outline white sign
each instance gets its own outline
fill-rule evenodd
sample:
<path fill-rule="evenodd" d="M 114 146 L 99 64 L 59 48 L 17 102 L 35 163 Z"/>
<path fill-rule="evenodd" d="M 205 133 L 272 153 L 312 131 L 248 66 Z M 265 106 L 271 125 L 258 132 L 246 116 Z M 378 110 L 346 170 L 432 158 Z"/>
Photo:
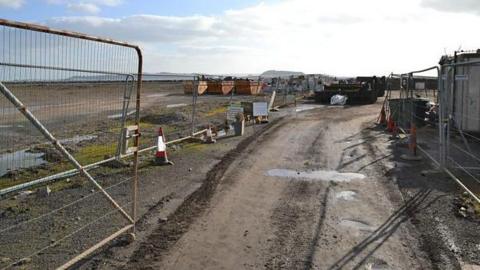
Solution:
<path fill-rule="evenodd" d="M 254 117 L 259 116 L 268 116 L 268 106 L 267 102 L 253 102 L 253 115 Z"/>
<path fill-rule="evenodd" d="M 242 106 L 241 108 L 241 105 L 232 105 L 228 108 L 227 115 L 227 120 L 230 121 L 236 121 L 236 117 L 239 113 L 243 114 L 244 110 Z"/>
<path fill-rule="evenodd" d="M 468 75 L 464 74 L 465 75 L 457 75 L 455 76 L 455 80 L 459 81 L 463 81 L 468 80 Z"/>
<path fill-rule="evenodd" d="M 415 90 L 424 90 L 425 88 L 425 82 L 415 82 Z"/>

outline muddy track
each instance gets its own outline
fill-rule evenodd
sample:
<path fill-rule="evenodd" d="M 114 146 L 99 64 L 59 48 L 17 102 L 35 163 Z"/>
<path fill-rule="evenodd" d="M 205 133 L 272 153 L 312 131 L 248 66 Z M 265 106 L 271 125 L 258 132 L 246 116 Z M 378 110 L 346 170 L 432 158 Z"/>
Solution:
<path fill-rule="evenodd" d="M 377 162 L 373 164 L 379 171 L 383 171 L 386 175 L 392 175 L 398 178 L 396 183 L 390 182 L 385 184 L 391 187 L 395 185 L 398 186 L 400 193 L 392 191 L 398 188 L 389 188 L 389 196 L 392 201 L 398 201 L 402 205 L 403 211 L 399 212 L 400 217 L 400 222 L 408 222 L 409 226 L 416 228 L 409 231 L 415 232 L 417 237 L 421 240 L 419 248 L 427 254 L 432 264 L 432 269 L 461 269 L 460 265 L 454 254 L 453 254 L 445 241 L 437 236 L 441 234 L 432 221 L 425 217 L 424 211 L 436 203 L 440 198 L 438 194 L 431 189 L 425 186 L 416 193 L 412 193 L 402 188 L 402 180 L 401 173 L 396 169 L 387 168 L 382 162 Z M 367 151 L 372 155 L 378 158 L 377 160 L 385 158 L 375 145 L 376 137 L 371 135 L 375 131 L 380 129 L 369 126 L 364 126 L 362 133 L 362 137 L 366 140 L 371 140 L 366 145 Z M 399 145 L 393 144 L 393 159 L 401 162 L 400 155 L 404 153 Z M 419 171 L 430 167 L 427 160 L 417 165 Z"/>
<path fill-rule="evenodd" d="M 255 134 L 239 143 L 236 148 L 230 151 L 213 169 L 209 171 L 205 180 L 199 189 L 192 193 L 168 219 L 164 222 L 148 237 L 148 241 L 141 244 L 131 257 L 129 262 L 123 269 L 155 269 L 149 266 L 149 261 L 159 261 L 162 257 L 182 236 L 188 230 L 190 226 L 204 211 L 207 207 L 217 187 L 221 181 L 223 176 L 231 164 L 244 152 L 248 153 L 254 150 L 248 149 L 248 146 L 254 142 L 259 143 L 269 134 L 282 127 L 286 123 L 280 121 L 284 118 L 278 118 L 273 121 L 266 127 Z"/>
<path fill-rule="evenodd" d="M 313 186 L 306 182 L 293 182 L 287 187 L 272 215 L 272 227 L 276 228 L 275 233 L 276 238 L 274 239 L 269 251 L 270 255 L 265 265 L 265 269 L 312 269 L 312 259 L 316 244 L 320 236 L 325 216 L 330 189 L 330 185 L 325 189 L 318 186 Z M 318 222 L 309 213 L 315 210 L 315 205 L 309 205 L 311 196 L 322 200 Z"/>

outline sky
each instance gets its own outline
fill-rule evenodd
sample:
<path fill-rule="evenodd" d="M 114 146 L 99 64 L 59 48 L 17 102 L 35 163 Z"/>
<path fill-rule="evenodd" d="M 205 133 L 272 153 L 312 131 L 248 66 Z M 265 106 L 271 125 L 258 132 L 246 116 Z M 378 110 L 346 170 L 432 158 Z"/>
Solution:
<path fill-rule="evenodd" d="M 307 73 L 321 73 L 340 76 L 381 75 L 406 72 L 436 65 L 443 54 L 451 54 L 457 49 L 474 50 L 480 47 L 480 36 L 477 31 L 480 24 L 480 0 L 270 0 L 266 1 L 244 0 L 188 0 L 184 1 L 110 0 L 0 0 L 0 18 L 40 24 L 55 28 L 64 29 L 107 37 L 140 45 L 144 55 L 144 71 L 149 72 L 192 72 L 208 74 L 257 74 L 269 69 L 299 71 Z"/>

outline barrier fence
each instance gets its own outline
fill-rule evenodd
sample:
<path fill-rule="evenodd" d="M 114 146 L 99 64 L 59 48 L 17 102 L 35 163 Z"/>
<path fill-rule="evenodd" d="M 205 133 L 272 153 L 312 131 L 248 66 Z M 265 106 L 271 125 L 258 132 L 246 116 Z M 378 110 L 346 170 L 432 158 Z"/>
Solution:
<path fill-rule="evenodd" d="M 133 45 L 70 32 L 54 30 L 39 26 L 0 20 L 0 108 L 0 187 L 5 188 L 21 185 L 28 185 L 37 180 L 64 179 L 54 185 L 40 189 L 34 196 L 28 196 L 30 191 L 22 192 L 12 199 L 3 198 L 0 202 L 0 236 L 2 244 L 0 248 L 0 269 L 21 265 L 30 269 L 62 268 L 70 266 L 121 234 L 129 231 L 133 236 L 136 217 L 136 199 L 139 137 L 140 97 L 142 66 L 141 50 Z M 124 145 L 127 130 L 130 144 Z M 131 159 L 122 159 L 126 153 L 133 155 Z"/>
<path fill-rule="evenodd" d="M 147 182 L 138 185 L 138 167 L 150 164 L 157 143 L 159 126 L 163 128 L 169 146 L 206 133 L 206 127 L 212 126 L 219 130 L 232 128 L 226 120 L 228 109 L 234 104 L 240 105 L 245 102 L 270 101 L 271 95 L 255 94 L 263 85 L 263 80 L 258 78 L 250 83 L 241 82 L 238 91 L 236 86 L 226 95 L 214 91 L 203 94 L 198 91 L 202 86 L 201 78 L 215 76 L 150 74 L 142 74 L 142 57 L 140 49 L 133 45 L 71 32 L 55 30 L 40 26 L 0 20 L 0 144 L 0 266 L 0 270 L 19 266 L 30 269 L 67 269 L 118 237 L 127 234 L 132 241 L 135 235 L 135 222 L 148 211 L 150 203 L 161 201 L 167 192 L 156 190 L 137 196 L 138 189 L 151 190 L 153 186 Z M 287 81 L 282 90 L 285 95 L 275 100 L 278 104 L 287 105 L 295 102 L 295 91 Z M 140 108 L 140 94 L 143 102 Z"/>
<path fill-rule="evenodd" d="M 407 135 L 411 143 L 413 139 L 417 148 L 437 166 L 444 171 L 475 201 L 480 203 L 480 198 L 476 195 L 480 190 L 480 132 L 479 125 L 480 121 L 474 107 L 478 102 L 478 91 L 477 87 L 478 73 L 471 73 L 469 78 L 457 76 L 457 71 L 465 75 L 464 71 L 479 68 L 480 61 L 466 61 L 461 63 L 444 63 L 438 67 L 432 67 L 427 69 L 398 75 L 392 74 L 389 79 L 386 101 L 387 114 L 391 117 L 401 132 Z M 425 72 L 434 72 L 438 74 L 437 78 L 438 92 L 427 89 L 417 90 L 410 82 L 415 81 L 416 75 Z M 400 90 L 392 91 L 393 80 L 398 80 Z"/>

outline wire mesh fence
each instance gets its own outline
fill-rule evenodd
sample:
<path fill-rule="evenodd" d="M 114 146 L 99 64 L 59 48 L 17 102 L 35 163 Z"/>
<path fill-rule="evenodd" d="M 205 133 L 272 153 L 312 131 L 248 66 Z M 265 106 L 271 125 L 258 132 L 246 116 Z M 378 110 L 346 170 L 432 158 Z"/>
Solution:
<path fill-rule="evenodd" d="M 152 190 L 152 183 L 144 182 L 139 186 L 145 193 L 137 199 L 138 166 L 148 166 L 154 157 L 150 152 L 156 149 L 159 127 L 163 128 L 169 145 L 197 135 L 210 126 L 227 132 L 231 125 L 226 120 L 230 106 L 261 101 L 270 102 L 271 93 L 261 93 L 265 82 L 260 78 L 236 80 L 217 76 L 142 74 L 142 59 L 138 48 L 128 44 L 30 25 L 0 20 L 0 105 L 0 242 L 0 269 L 19 267 L 31 269 L 49 269 L 70 266 L 118 236 L 133 231 L 136 220 L 147 212 L 151 203 L 159 202 L 169 193 Z M 277 102 L 287 105 L 294 102 L 295 98 L 291 100 L 277 97 Z M 289 96 L 300 92 L 290 85 L 285 93 Z M 139 131 L 135 127 L 142 129 L 142 140 L 138 141 Z M 140 92 L 142 92 L 142 106 L 140 109 Z M 144 153 L 140 161 L 137 153 Z"/>
<path fill-rule="evenodd" d="M 441 108 L 441 118 L 440 133 L 443 153 L 443 157 L 441 163 L 453 173 L 471 192 L 476 201 L 480 203 L 479 198 L 474 195 L 480 193 L 480 120 L 478 116 L 480 112 L 478 105 L 480 101 L 478 90 L 480 79 L 480 58 L 478 52 L 456 55 L 449 59 L 445 59 L 441 71 L 442 90 L 441 103 L 445 104 Z"/>
<path fill-rule="evenodd" d="M 480 121 L 478 117 L 480 100 L 478 94 L 478 83 L 480 79 L 480 68 L 477 54 L 473 54 L 477 57 L 477 62 L 467 58 L 462 62 L 458 63 L 456 59 L 450 58 L 444 59 L 440 66 L 399 75 L 390 75 L 389 88 L 386 100 L 386 107 L 391 121 L 407 136 L 411 144 L 413 139 L 420 150 L 440 168 L 446 171 L 464 191 L 468 193 L 474 201 L 480 203 L 477 195 L 480 191 Z M 419 77 L 414 75 L 430 71 L 436 72 L 439 77 Z M 396 91 L 391 90 L 393 85 L 397 85 L 400 89 Z M 411 135 L 414 128 L 415 136 Z M 435 85 L 438 90 L 433 89 Z"/>
<path fill-rule="evenodd" d="M 120 149 L 124 138 L 124 128 L 137 122 L 139 115 L 139 97 L 141 66 L 140 51 L 134 46 L 79 34 L 53 30 L 37 26 L 0 20 L 0 79 L 1 85 L 0 108 L 0 190 L 14 192 L 7 197 L 1 197 L 0 206 L 1 269 L 20 266 L 32 269 L 49 269 L 58 267 L 73 258 L 73 262 L 79 259 L 78 254 L 86 250 L 90 252 L 99 247 L 100 240 L 132 229 L 134 224 L 136 199 L 136 158 L 121 160 L 122 154 L 130 149 Z M 45 183 L 53 180 L 63 180 L 40 189 L 19 191 L 34 184 Z M 139 143 L 134 137 L 129 146 Z"/>

